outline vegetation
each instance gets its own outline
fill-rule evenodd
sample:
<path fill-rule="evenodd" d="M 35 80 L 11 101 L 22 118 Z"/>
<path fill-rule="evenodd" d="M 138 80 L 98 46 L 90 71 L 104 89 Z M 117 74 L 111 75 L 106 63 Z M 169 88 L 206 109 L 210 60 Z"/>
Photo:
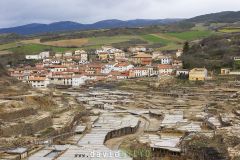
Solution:
<path fill-rule="evenodd" d="M 29 54 L 34 54 L 48 50 L 49 51 L 59 52 L 63 52 L 69 50 L 70 50 L 70 48 L 58 47 L 49 46 L 38 44 L 27 44 L 29 45 L 25 45 L 19 46 L 15 48 L 11 48 L 10 51 L 13 51 L 11 52 L 24 55 Z"/>
<path fill-rule="evenodd" d="M 184 68 L 205 67 L 211 70 L 220 70 L 221 67 L 233 67 L 233 57 L 235 56 L 239 56 L 240 52 L 239 43 L 240 45 L 240 34 L 226 34 L 224 35 L 215 35 L 204 39 L 198 43 L 195 44 L 190 47 L 189 51 L 184 54 L 182 58 L 184 64 Z"/>
<path fill-rule="evenodd" d="M 209 31 L 199 31 L 195 30 L 197 31 L 191 31 L 175 33 L 174 32 L 172 33 L 168 33 L 168 35 L 184 40 L 188 40 L 186 41 L 192 40 L 205 38 L 213 34 L 213 32 Z"/>
<path fill-rule="evenodd" d="M 218 30 L 219 32 L 228 33 L 239 33 L 240 31 L 240 27 L 224 27 Z"/>

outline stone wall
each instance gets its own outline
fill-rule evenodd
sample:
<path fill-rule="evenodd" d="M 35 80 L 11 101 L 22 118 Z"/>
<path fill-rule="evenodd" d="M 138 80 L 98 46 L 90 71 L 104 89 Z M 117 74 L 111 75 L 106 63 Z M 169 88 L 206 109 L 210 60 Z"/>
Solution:
<path fill-rule="evenodd" d="M 4 126 L 1 126 L 0 131 L 0 136 L 6 137 L 13 136 L 17 136 L 19 135 L 26 136 L 34 134 L 39 131 L 43 130 L 51 126 L 52 126 L 52 120 L 50 116 L 48 115 L 49 116 L 45 116 L 38 118 L 36 116 L 36 119 L 30 122 L 24 123 L 25 122 L 16 123 Z"/>
<path fill-rule="evenodd" d="M 37 114 L 37 110 L 36 110 L 32 108 L 23 108 L 19 109 L 14 109 L 11 111 L 5 112 L 1 112 L 0 115 L 0 119 L 1 119 L 5 121 L 12 121 L 16 119 L 29 116 Z"/>

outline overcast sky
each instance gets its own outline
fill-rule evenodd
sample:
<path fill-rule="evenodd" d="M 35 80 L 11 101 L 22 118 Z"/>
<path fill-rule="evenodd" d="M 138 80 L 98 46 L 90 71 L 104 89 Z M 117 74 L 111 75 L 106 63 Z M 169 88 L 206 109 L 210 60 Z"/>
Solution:
<path fill-rule="evenodd" d="M 132 19 L 151 19 L 174 18 L 188 18 L 203 14 L 224 11 L 236 11 L 240 10 L 240 0 L 0 0 L 0 28 L 15 26 L 31 23 L 49 23 L 59 21 L 74 21 L 82 23 L 92 23 L 100 20 L 113 19 L 127 20 Z"/>

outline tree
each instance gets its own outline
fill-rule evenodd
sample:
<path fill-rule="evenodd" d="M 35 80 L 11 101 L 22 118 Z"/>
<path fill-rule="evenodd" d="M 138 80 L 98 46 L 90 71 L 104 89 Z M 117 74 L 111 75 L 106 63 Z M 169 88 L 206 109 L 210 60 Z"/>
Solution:
<path fill-rule="evenodd" d="M 183 48 L 183 52 L 185 53 L 189 51 L 189 42 L 185 42 Z"/>

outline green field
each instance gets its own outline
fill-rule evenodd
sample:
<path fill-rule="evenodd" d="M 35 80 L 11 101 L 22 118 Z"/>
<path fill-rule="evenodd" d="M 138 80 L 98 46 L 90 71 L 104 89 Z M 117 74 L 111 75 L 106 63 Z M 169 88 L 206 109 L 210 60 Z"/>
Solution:
<path fill-rule="evenodd" d="M 28 45 L 24 45 L 17 47 L 9 49 L 11 51 L 14 53 L 29 54 L 35 54 L 43 51 L 50 50 L 56 52 L 63 52 L 69 50 L 71 50 L 71 48 L 55 47 L 49 46 L 38 44 L 26 44 Z"/>
<path fill-rule="evenodd" d="M 158 36 L 153 34 L 148 34 L 150 35 L 143 35 L 142 38 L 150 43 L 159 43 L 165 45 L 166 45 L 171 42 L 171 40 L 162 38 Z"/>
<path fill-rule="evenodd" d="M 19 45 L 16 43 L 10 43 L 6 44 L 0 45 L 0 52 L 1 50 L 5 50 L 16 47 Z"/>
<path fill-rule="evenodd" d="M 207 37 L 214 34 L 214 32 L 208 31 L 189 31 L 185 32 L 181 32 L 179 33 L 175 32 L 177 33 L 171 32 L 173 33 L 167 33 L 167 35 L 178 38 L 179 39 L 186 40 L 184 41 L 189 41 L 193 40 L 200 39 Z"/>
<path fill-rule="evenodd" d="M 240 32 L 240 27 L 225 27 L 227 28 L 223 28 L 219 30 L 219 32 L 228 33 L 236 33 Z"/>
<path fill-rule="evenodd" d="M 142 40 L 146 42 L 150 45 L 159 44 L 161 48 L 157 48 L 155 49 L 162 50 L 173 50 L 177 49 L 182 48 L 183 45 L 185 41 L 190 41 L 204 38 L 209 36 L 215 34 L 215 32 L 203 30 L 194 31 L 180 32 L 158 33 L 142 35 L 133 35 L 125 36 L 127 35 L 112 36 L 106 37 L 108 36 L 100 37 L 93 37 L 87 38 L 88 42 L 78 47 L 84 49 L 95 49 L 99 48 L 104 45 L 110 45 L 120 43 L 128 42 L 134 39 Z M 47 44 L 40 44 L 32 42 L 26 43 L 24 43 L 21 41 L 17 43 L 12 43 L 1 45 L 0 46 L 0 51 L 2 50 L 6 50 L 10 51 L 14 53 L 27 54 L 35 54 L 43 51 L 48 50 L 56 52 L 62 52 L 70 50 L 74 50 L 78 49 L 78 48 L 64 47 L 51 46 Z M 232 31 L 240 30 L 240 28 L 231 28 L 231 32 Z M 227 28 L 229 32 L 230 29 L 228 28 Z"/>
<path fill-rule="evenodd" d="M 92 45 L 109 45 L 115 43 L 125 42 L 130 40 L 133 39 L 139 38 L 139 36 L 113 36 L 109 37 L 96 37 L 88 38 L 89 41 L 87 45 L 89 46 Z"/>

